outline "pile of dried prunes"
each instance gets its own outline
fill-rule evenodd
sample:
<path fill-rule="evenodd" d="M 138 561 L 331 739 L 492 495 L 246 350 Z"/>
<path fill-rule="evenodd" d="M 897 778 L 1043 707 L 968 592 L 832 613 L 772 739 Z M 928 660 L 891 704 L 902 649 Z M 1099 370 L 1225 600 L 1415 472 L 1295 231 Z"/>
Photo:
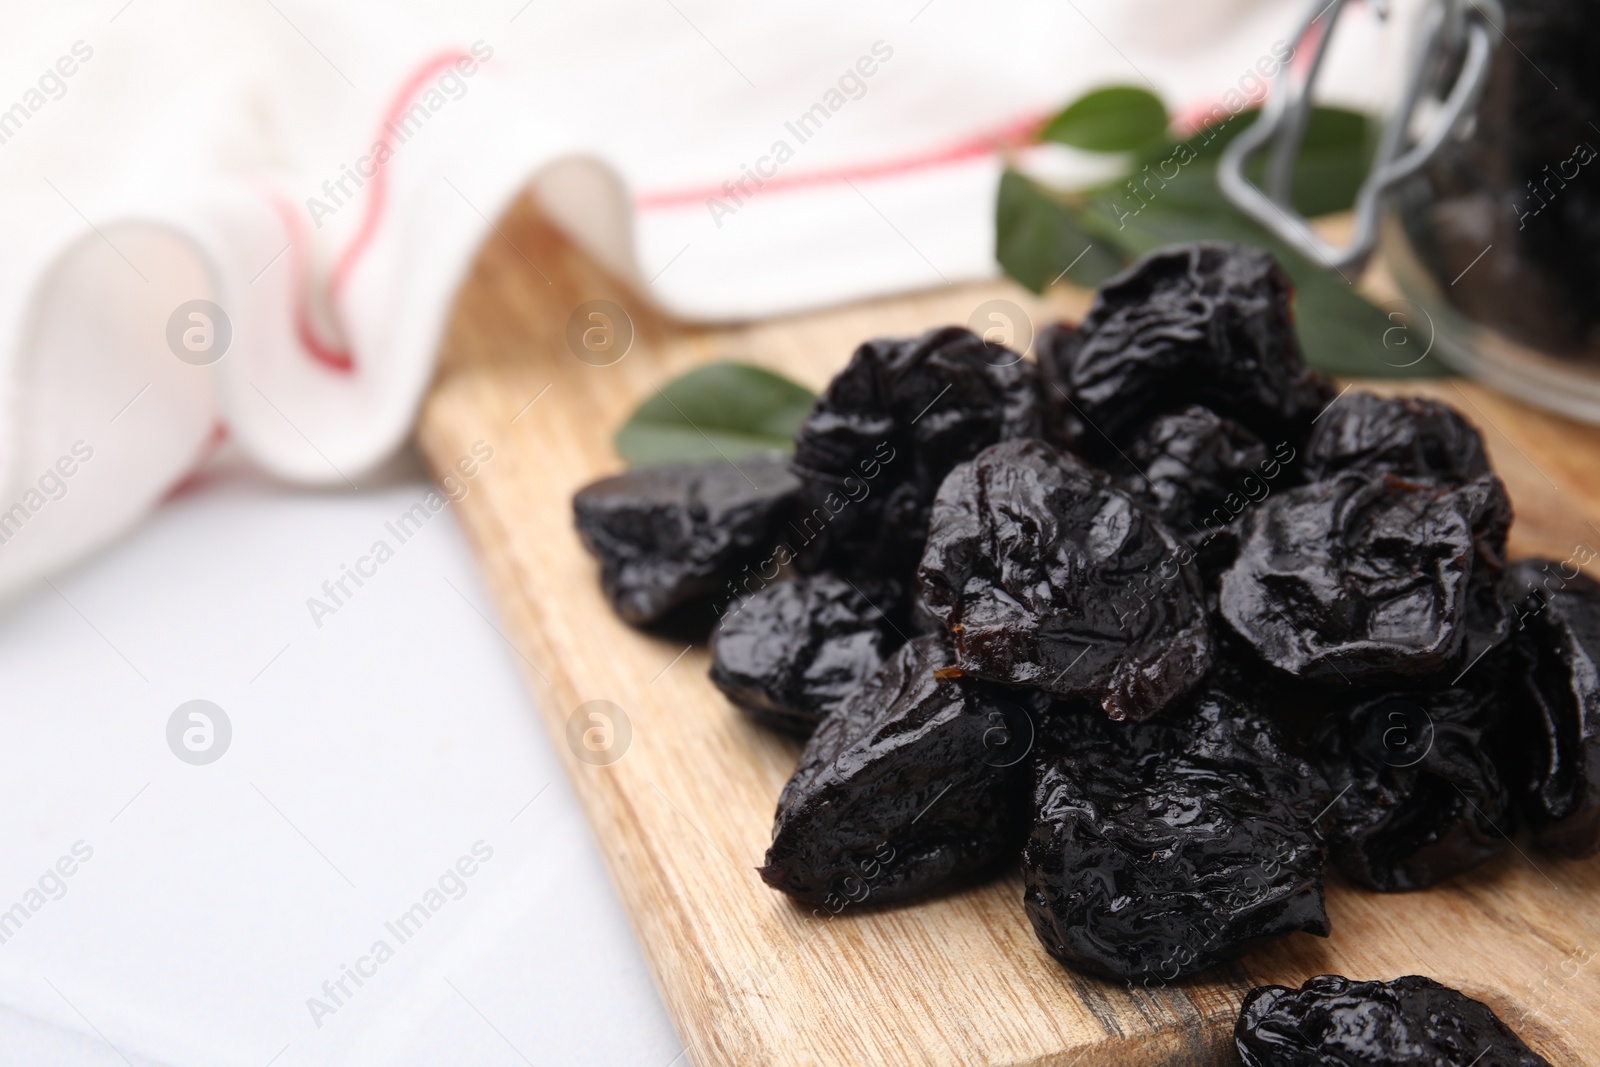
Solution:
<path fill-rule="evenodd" d="M 1025 909 L 1046 951 L 1080 971 L 1143 985 L 1182 979 L 1293 930 L 1325 935 L 1324 867 L 1374 891 L 1420 890 L 1490 860 L 1523 828 L 1539 847 L 1569 857 L 1600 851 L 1600 587 L 1578 570 L 1591 556 L 1507 563 L 1510 504 L 1473 427 L 1442 403 L 1343 391 L 1306 367 L 1292 322 L 1292 284 L 1267 252 L 1206 242 L 1158 250 L 1101 287 L 1084 321 L 1042 330 L 1033 362 L 958 327 L 863 343 L 797 431 L 793 455 L 636 470 L 583 488 L 575 499 L 577 526 L 617 612 L 634 624 L 714 619 L 712 680 L 758 722 L 809 740 L 781 797 L 762 877 L 775 888 L 826 912 L 923 895 L 1022 864 Z"/>

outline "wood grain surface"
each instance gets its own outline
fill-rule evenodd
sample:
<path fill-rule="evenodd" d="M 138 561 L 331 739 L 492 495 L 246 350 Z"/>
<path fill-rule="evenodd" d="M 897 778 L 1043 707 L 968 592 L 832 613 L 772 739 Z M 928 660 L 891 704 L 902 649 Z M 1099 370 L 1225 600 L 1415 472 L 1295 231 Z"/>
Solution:
<path fill-rule="evenodd" d="M 1333 936 L 1293 935 L 1206 979 L 1143 992 L 1075 974 L 1044 955 L 1023 914 L 1019 876 L 903 907 L 851 909 L 821 918 L 764 886 L 755 873 L 768 841 L 776 797 L 796 762 L 797 745 L 751 724 L 709 684 L 705 649 L 635 631 L 612 616 L 571 524 L 572 491 L 621 467 L 609 436 L 638 402 L 685 369 L 719 357 L 750 360 L 820 389 L 862 339 L 966 320 L 981 301 L 1002 296 L 1024 307 L 1037 323 L 1083 313 L 1089 294 L 1058 287 L 1043 301 L 1008 283 L 973 285 L 723 329 L 675 325 L 596 267 L 524 203 L 501 220 L 457 301 L 438 379 L 423 407 L 418 440 L 439 476 L 484 440 L 496 450 L 459 507 L 501 617 L 496 625 L 514 649 L 572 780 L 691 1061 L 697 1065 L 976 1064 L 1099 1065 L 1232 1063 L 1230 1028 L 1247 987 L 1334 972 L 1367 979 L 1422 972 L 1485 999 L 1555 1064 L 1600 1063 L 1600 864 L 1510 854 L 1439 889 L 1379 896 L 1333 881 L 1327 893 Z M 1467 383 L 1438 380 L 1418 388 L 1453 403 L 1480 428 L 1518 509 L 1512 551 L 1567 558 L 1577 544 L 1600 545 L 1600 431 L 1543 415 Z M 589 299 L 609 299 L 629 311 L 636 334 L 627 356 L 609 367 L 581 362 L 565 342 L 569 314 Z M 609 700 L 625 712 L 632 734 L 610 765 L 584 763 L 567 740 L 569 716 L 589 700 Z"/>

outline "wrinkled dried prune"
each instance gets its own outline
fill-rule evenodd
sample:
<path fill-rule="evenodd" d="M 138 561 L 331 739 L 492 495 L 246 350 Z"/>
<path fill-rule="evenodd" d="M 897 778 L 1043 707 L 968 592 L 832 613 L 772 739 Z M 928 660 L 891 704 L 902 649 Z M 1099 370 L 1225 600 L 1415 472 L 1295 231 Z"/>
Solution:
<path fill-rule="evenodd" d="M 1061 321 L 1046 325 L 1038 334 L 1034 342 L 1038 380 L 1044 414 L 1044 438 L 1065 447 L 1084 446 L 1090 439 L 1087 435 L 1091 433 L 1072 403 L 1067 381 L 1062 378 L 1074 364 L 1083 336 L 1077 324 Z M 1094 438 L 1103 453 L 1113 451 L 1103 439 Z"/>
<path fill-rule="evenodd" d="M 779 801 L 773 838 L 760 874 L 768 884 L 800 900 L 838 911 L 849 902 L 885 902 L 905 898 L 1017 856 L 1027 824 L 1028 760 L 1034 714 L 1000 690 L 952 672 L 949 645 L 942 635 L 925 635 L 901 647 L 868 683 L 845 701 L 816 729 Z"/>
<path fill-rule="evenodd" d="M 1092 713 L 1052 716 L 1040 738 L 1035 822 L 1024 854 L 1025 906 L 1037 934 L 1050 954 L 1076 969 L 1144 984 L 1176 980 L 1234 957 L 1263 939 L 1302 930 L 1325 936 L 1329 930 L 1323 903 L 1323 846 L 1311 823 L 1326 800 L 1326 786 L 1313 766 L 1288 752 L 1271 721 L 1219 688 L 1208 686 L 1189 701 L 1148 723 L 1114 723 Z"/>
<path fill-rule="evenodd" d="M 1495 741 L 1509 698 L 1497 663 L 1482 663 L 1461 686 L 1410 689 L 1370 698 L 1325 716 L 1311 746 L 1337 799 L 1319 822 L 1334 866 L 1349 879 L 1382 892 L 1426 888 L 1478 865 L 1506 850 L 1514 824 L 1508 792 L 1495 763 Z"/>
<path fill-rule="evenodd" d="M 823 717 L 876 673 L 886 657 L 903 642 L 890 620 L 876 606 L 876 600 L 848 579 L 824 572 L 770 585 L 728 608 L 712 638 L 711 679 L 732 701 L 748 710 L 757 720 L 799 736 L 808 736 Z"/>
<path fill-rule="evenodd" d="M 1517 623 L 1514 640 L 1520 659 L 1519 697 L 1509 729 L 1513 748 L 1507 762 L 1517 800 L 1542 849 L 1578 858 L 1600 852 L 1600 584 L 1568 564 L 1534 559 L 1515 562 L 1506 575 Z"/>
<path fill-rule="evenodd" d="M 757 561 L 772 545 L 777 528 L 786 520 L 795 501 L 798 485 L 781 453 L 741 458 L 736 465 L 723 460 L 642 468 L 597 481 L 578 491 L 574 498 L 575 526 L 584 545 L 601 563 L 601 585 L 620 617 L 636 625 L 656 621 L 685 602 L 720 594 L 743 565 Z"/>
<path fill-rule="evenodd" d="M 1236 1048 L 1245 1067 L 1442 1067 L 1455 1064 L 1477 1067 L 1549 1067 L 1547 1060 L 1532 1051 L 1487 1005 L 1425 977 L 1410 974 L 1391 981 L 1355 981 L 1336 975 L 1322 975 L 1309 979 L 1297 990 L 1275 985 L 1254 988 L 1245 996 L 1234 1032 Z"/>
<path fill-rule="evenodd" d="M 1214 635 L 1215 648 L 1213 669 L 1201 684 L 1203 688 L 1221 690 L 1247 707 L 1268 717 L 1294 750 L 1303 754 L 1310 753 L 1311 739 L 1326 717 L 1342 700 L 1349 701 L 1348 688 L 1341 686 L 1330 686 L 1264 667 L 1251 649 L 1224 626 L 1217 626 Z M 1215 596 L 1210 598 L 1215 614 Z"/>
<path fill-rule="evenodd" d="M 1237 546 L 1229 527 L 1247 508 L 1276 489 L 1299 481 L 1286 473 L 1286 465 L 1295 461 L 1297 450 L 1285 440 L 1271 449 L 1248 429 L 1201 406 L 1191 405 L 1156 417 L 1140 430 L 1124 451 L 1134 470 L 1116 477 L 1116 483 L 1136 499 L 1143 501 L 1174 531 L 1201 554 L 1203 561 L 1226 564 Z"/>
<path fill-rule="evenodd" d="M 1439 671 L 1458 659 L 1467 633 L 1463 621 L 1473 597 L 1472 584 L 1476 572 L 1496 573 L 1503 566 L 1505 538 L 1512 512 L 1500 480 L 1490 474 L 1460 486 L 1351 472 L 1274 495 L 1248 514 L 1239 555 L 1220 580 L 1219 613 L 1266 661 L 1286 671 L 1318 680 L 1353 683 L 1387 674 L 1421 674 Z"/>
<path fill-rule="evenodd" d="M 950 474 L 935 500 L 919 578 L 923 603 L 950 631 L 961 668 L 982 678 L 1096 699 L 1112 718 L 1138 720 L 1149 717 L 1201 679 L 1211 663 L 1211 640 L 1193 552 L 1149 512 L 1076 457 L 1040 440 L 1023 440 L 994 445 Z"/>
<path fill-rule="evenodd" d="M 1480 435 L 1458 412 L 1442 403 L 1421 397 L 1386 398 L 1363 392 L 1348 393 L 1319 416 L 1306 446 L 1305 465 L 1308 479 L 1319 480 L 1348 469 L 1462 483 L 1490 472 Z"/>
<path fill-rule="evenodd" d="M 1267 448 L 1260 438 L 1241 425 L 1197 404 L 1155 417 L 1133 439 L 1126 454 L 1140 473 L 1118 480 L 1133 496 L 1144 498 L 1164 521 L 1176 529 L 1187 526 L 1197 517 L 1208 512 L 1230 494 L 1243 494 L 1238 485 L 1242 476 L 1251 473 L 1269 458 Z"/>
<path fill-rule="evenodd" d="M 950 469 L 997 441 L 1039 435 L 1043 419 L 1034 365 L 1005 347 L 983 341 L 963 328 L 949 327 L 910 338 L 887 338 L 864 342 L 823 393 L 797 433 L 793 469 L 802 481 L 802 501 L 796 527 L 809 542 L 800 552 L 805 569 L 832 569 L 850 573 L 909 579 L 921 554 L 929 508 L 939 485 Z"/>
<path fill-rule="evenodd" d="M 1461 649 L 1447 667 L 1448 677 L 1462 677 L 1480 661 L 1498 665 L 1498 660 L 1487 661 L 1483 658 L 1509 640 L 1513 624 L 1506 589 L 1507 570 L 1497 571 L 1480 557 L 1483 566 L 1476 567 L 1467 589 L 1467 600 L 1463 612 Z"/>
<path fill-rule="evenodd" d="M 1102 286 L 1080 328 L 1081 338 L 1076 344 L 1040 346 L 1039 359 L 1053 364 L 1043 377 L 1064 389 L 1070 410 L 1091 431 L 1091 441 L 1067 441 L 1075 447 L 1095 453 L 1093 438 L 1101 434 L 1118 443 L 1155 413 L 1186 403 L 1198 403 L 1240 422 L 1268 440 L 1301 440 L 1312 419 L 1334 394 L 1326 380 L 1307 368 L 1294 330 L 1291 308 L 1292 284 L 1269 252 L 1237 245 L 1204 242 L 1167 247 L 1150 254 Z"/>

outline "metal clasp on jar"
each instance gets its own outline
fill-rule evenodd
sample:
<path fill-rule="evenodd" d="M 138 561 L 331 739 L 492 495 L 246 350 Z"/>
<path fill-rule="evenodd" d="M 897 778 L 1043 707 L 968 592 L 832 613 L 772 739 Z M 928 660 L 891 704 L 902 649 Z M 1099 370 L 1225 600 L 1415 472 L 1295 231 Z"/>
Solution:
<path fill-rule="evenodd" d="M 1347 244 L 1338 247 L 1319 236 L 1291 203 L 1290 188 L 1297 155 L 1313 108 L 1313 89 L 1333 35 L 1334 25 L 1349 0 L 1314 0 L 1294 39 L 1303 40 L 1321 20 L 1326 22 L 1303 73 L 1284 65 L 1257 120 L 1227 146 L 1219 162 L 1218 179 L 1222 192 L 1236 206 L 1314 262 L 1339 272 L 1363 270 L 1376 245 L 1383 199 L 1394 187 L 1421 169 L 1451 136 L 1465 133 L 1482 92 L 1504 15 L 1499 0 L 1433 0 L 1423 14 L 1421 30 L 1397 107 L 1385 125 L 1371 169 L 1356 198 L 1352 236 Z M 1271 143 L 1263 190 L 1245 175 L 1247 162 Z M 1436 117 L 1425 132 L 1414 136 L 1410 130 L 1425 99 L 1437 102 Z M 1431 85 L 1439 71 L 1455 67 L 1456 75 L 1447 93 Z M 1380 17 L 1388 17 L 1388 0 L 1374 2 Z"/>

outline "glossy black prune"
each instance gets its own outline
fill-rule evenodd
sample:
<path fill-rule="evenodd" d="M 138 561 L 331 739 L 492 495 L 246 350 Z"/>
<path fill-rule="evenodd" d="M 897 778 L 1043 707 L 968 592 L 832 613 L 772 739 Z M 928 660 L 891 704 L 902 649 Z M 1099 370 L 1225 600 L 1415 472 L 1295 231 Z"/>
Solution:
<path fill-rule="evenodd" d="M 1123 452 L 1132 470 L 1115 476 L 1116 484 L 1149 507 L 1169 527 L 1200 553 L 1203 560 L 1226 565 L 1237 546 L 1231 524 L 1250 507 L 1277 489 L 1298 483 L 1299 478 L 1288 467 L 1297 457 L 1297 450 L 1285 440 L 1271 448 L 1247 428 L 1198 405 L 1191 405 L 1155 417 L 1136 434 Z"/>
<path fill-rule="evenodd" d="M 1462 623 L 1463 636 L 1460 650 L 1445 670 L 1450 678 L 1462 677 L 1487 655 L 1509 640 L 1513 624 L 1506 590 L 1507 570 L 1494 570 L 1492 555 L 1488 561 L 1481 558 L 1468 585 Z"/>
<path fill-rule="evenodd" d="M 1462 623 L 1480 590 L 1472 584 L 1479 571 L 1492 576 L 1503 566 L 1505 537 L 1511 518 L 1510 503 L 1499 480 L 1490 474 L 1460 486 L 1349 472 L 1272 496 L 1247 515 L 1238 559 L 1220 576 L 1220 616 L 1267 662 L 1290 673 L 1324 681 L 1353 684 L 1386 675 L 1434 673 L 1459 660 L 1468 628 Z"/>
<path fill-rule="evenodd" d="M 1089 712 L 1051 717 L 1040 739 L 1034 825 L 1024 855 L 1025 905 L 1037 935 L 1050 954 L 1079 971 L 1146 984 L 1176 980 L 1235 957 L 1264 939 L 1302 930 L 1325 936 L 1329 928 L 1323 904 L 1323 847 L 1312 822 L 1327 799 L 1327 790 L 1314 766 L 1290 753 L 1270 720 L 1220 689 L 1209 685 L 1188 702 L 1145 724 L 1116 723 Z"/>
<path fill-rule="evenodd" d="M 1350 697 L 1349 689 L 1341 685 L 1329 686 L 1265 667 L 1251 649 L 1223 624 L 1215 627 L 1215 663 L 1201 687 L 1219 689 L 1251 709 L 1270 718 L 1290 747 L 1304 755 L 1311 753 L 1311 738 L 1341 701 L 1347 704 Z"/>
<path fill-rule="evenodd" d="M 1386 398 L 1363 392 L 1347 393 L 1318 417 L 1306 445 L 1305 466 L 1308 480 L 1320 480 L 1345 470 L 1464 483 L 1491 472 L 1480 435 L 1458 412 L 1443 403 L 1420 397 Z"/>
<path fill-rule="evenodd" d="M 795 528 L 807 542 L 800 555 L 803 567 L 909 580 L 922 550 L 928 510 L 941 481 L 952 468 L 995 442 L 1039 435 L 1044 421 L 1034 365 L 1005 347 L 983 341 L 965 329 L 950 326 L 910 338 L 887 338 L 864 342 L 823 393 L 797 433 L 793 469 L 802 481 L 802 499 Z"/>
<path fill-rule="evenodd" d="M 903 639 L 876 604 L 884 594 L 874 597 L 846 578 L 825 572 L 771 584 L 744 600 L 730 603 L 711 639 L 711 679 L 727 697 L 766 724 L 804 738 L 841 701 L 870 679 Z"/>
<path fill-rule="evenodd" d="M 1137 470 L 1134 475 L 1117 479 L 1133 495 L 1144 498 L 1157 515 L 1176 528 L 1207 512 L 1231 493 L 1240 493 L 1238 481 L 1268 459 L 1267 446 L 1250 430 L 1199 405 L 1188 405 L 1150 420 L 1132 439 L 1125 453 Z"/>
<path fill-rule="evenodd" d="M 919 579 L 923 604 L 950 631 L 960 667 L 981 678 L 1097 700 L 1111 718 L 1137 720 L 1149 717 L 1190 688 L 1210 668 L 1211 642 L 1193 551 L 1146 510 L 1083 461 L 1041 440 L 996 444 L 950 474 L 934 503 Z"/>
<path fill-rule="evenodd" d="M 1072 368 L 1083 339 L 1082 332 L 1076 324 L 1064 321 L 1048 324 L 1040 330 L 1034 341 L 1038 381 L 1045 418 L 1043 436 L 1054 443 L 1067 447 L 1080 446 L 1087 442 L 1088 428 L 1075 408 L 1063 376 Z M 1104 451 L 1112 451 L 1103 440 L 1096 438 Z"/>
<path fill-rule="evenodd" d="M 1196 402 L 1237 421 L 1269 440 L 1301 440 L 1312 419 L 1334 394 L 1324 378 L 1307 369 L 1292 323 L 1292 284 L 1269 252 L 1237 245 L 1204 242 L 1166 247 L 1148 255 L 1102 286 L 1081 325 L 1078 343 L 1039 347 L 1039 359 L 1052 364 L 1044 379 L 1059 384 L 1073 413 L 1091 434 L 1119 442 L 1157 412 Z M 1097 453 L 1092 440 L 1067 443 Z"/>
<path fill-rule="evenodd" d="M 634 625 L 654 622 L 681 605 L 700 598 L 720 595 L 743 565 L 757 561 L 772 546 L 777 528 L 789 517 L 799 486 L 781 453 L 739 458 L 737 466 L 725 460 L 646 467 L 597 481 L 579 490 L 574 499 L 576 527 L 584 546 L 600 561 L 602 586 L 618 615 Z"/>
<path fill-rule="evenodd" d="M 1320 975 L 1307 980 L 1298 990 L 1276 985 L 1253 988 L 1245 997 L 1234 1029 L 1235 1045 L 1245 1067 L 1549 1067 L 1547 1060 L 1532 1051 L 1486 1005 L 1425 977 L 1410 974 L 1391 981 L 1355 981 L 1336 975 Z"/>
<path fill-rule="evenodd" d="M 1515 824 L 1508 792 L 1495 763 L 1497 737 L 1510 698 L 1498 663 L 1481 663 L 1457 686 L 1408 689 L 1368 698 L 1325 715 L 1311 748 L 1337 798 L 1318 824 L 1328 844 L 1331 863 L 1348 879 L 1378 891 L 1399 891 L 1426 888 L 1472 868 L 1505 851 Z"/>
<path fill-rule="evenodd" d="M 926 634 L 901 647 L 866 685 L 846 700 L 816 728 L 779 800 L 773 839 L 760 874 L 768 884 L 804 902 L 837 911 L 850 902 L 888 902 L 921 893 L 1016 856 L 1027 826 L 1028 760 L 1034 714 L 1000 690 L 958 675 L 945 637 Z"/>
<path fill-rule="evenodd" d="M 1518 697 L 1509 729 L 1512 747 L 1506 763 L 1520 809 L 1534 829 L 1535 839 L 1544 850 L 1576 858 L 1600 853 L 1600 584 L 1566 563 L 1535 559 L 1515 562 L 1507 572 L 1508 595 L 1514 598 L 1515 642 L 1519 660 Z"/>

